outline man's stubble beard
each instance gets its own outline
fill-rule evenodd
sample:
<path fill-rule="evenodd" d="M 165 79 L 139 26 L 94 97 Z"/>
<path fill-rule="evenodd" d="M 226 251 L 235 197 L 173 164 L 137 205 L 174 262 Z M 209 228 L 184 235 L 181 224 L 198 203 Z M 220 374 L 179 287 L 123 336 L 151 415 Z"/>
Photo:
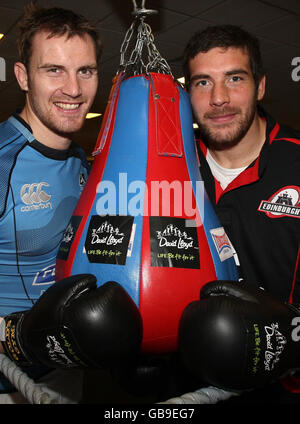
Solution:
<path fill-rule="evenodd" d="M 81 118 L 79 123 L 72 129 L 68 128 L 68 126 L 72 125 L 72 119 L 71 117 L 64 121 L 62 117 L 61 122 L 53 115 L 50 108 L 44 112 L 40 110 L 38 102 L 35 101 L 35 95 L 33 90 L 31 90 L 31 82 L 29 77 L 28 85 L 29 89 L 28 96 L 28 101 L 32 110 L 34 114 L 42 124 L 52 132 L 57 135 L 64 138 L 68 138 L 78 131 L 83 127 L 85 119 Z"/>
<path fill-rule="evenodd" d="M 41 113 L 38 107 L 34 101 L 31 101 L 31 107 L 34 113 L 42 124 L 52 132 L 57 135 L 64 138 L 68 138 L 81 129 L 85 120 L 81 119 L 75 127 L 72 122 L 72 117 L 65 119 L 61 118 L 61 121 L 53 115 L 50 109 L 45 112 Z"/>
<path fill-rule="evenodd" d="M 237 145 L 244 137 L 247 133 L 253 122 L 255 117 L 257 105 L 256 97 L 254 97 L 250 107 L 246 111 L 245 115 L 242 115 L 240 109 L 235 109 L 235 111 L 240 117 L 237 123 L 236 129 L 231 130 L 229 129 L 225 137 L 223 136 L 218 136 L 218 130 L 211 130 L 209 126 L 204 123 L 203 124 L 199 118 L 198 121 L 199 129 L 201 138 L 210 149 L 220 151 L 229 149 Z M 230 110 L 225 108 L 222 110 L 218 111 L 218 115 L 220 115 L 233 112 Z M 229 126 L 225 124 L 223 128 Z"/>

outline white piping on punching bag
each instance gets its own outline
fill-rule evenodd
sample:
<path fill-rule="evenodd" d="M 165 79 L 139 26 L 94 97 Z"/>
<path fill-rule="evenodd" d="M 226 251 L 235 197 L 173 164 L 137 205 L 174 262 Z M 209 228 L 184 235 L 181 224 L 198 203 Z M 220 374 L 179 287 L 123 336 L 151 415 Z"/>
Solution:
<path fill-rule="evenodd" d="M 142 351 L 149 353 L 171 352 L 177 350 L 177 338 L 178 324 L 183 310 L 192 300 L 198 300 L 201 287 L 209 281 L 217 279 L 238 280 L 237 272 L 230 243 L 206 195 L 198 164 L 194 140 L 192 113 L 188 94 L 174 79 L 165 61 L 159 55 L 153 43 L 153 36 L 141 16 L 138 32 L 139 40 L 148 39 L 147 50 L 155 53 L 155 70 L 148 63 L 146 71 L 140 72 L 143 63 L 140 50 L 135 52 L 135 62 L 139 61 L 139 72 L 128 76 L 128 68 L 133 67 L 132 62 L 116 75 L 96 147 L 92 170 L 63 239 L 58 256 L 56 270 L 56 280 L 62 279 L 72 274 L 91 273 L 96 276 L 99 286 L 113 280 L 122 285 L 138 306 L 143 320 L 143 332 Z M 144 30 L 144 38 L 140 35 Z"/>

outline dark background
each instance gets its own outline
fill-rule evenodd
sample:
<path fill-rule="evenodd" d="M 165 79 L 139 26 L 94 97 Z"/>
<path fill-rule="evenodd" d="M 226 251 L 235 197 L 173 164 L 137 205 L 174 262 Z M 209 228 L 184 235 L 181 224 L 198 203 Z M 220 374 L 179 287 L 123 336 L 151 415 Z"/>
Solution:
<path fill-rule="evenodd" d="M 292 66 L 292 59 L 298 56 L 300 66 L 300 0 L 150 0 L 146 0 L 145 8 L 158 10 L 159 14 L 147 17 L 146 22 L 151 26 L 155 39 L 155 45 L 171 67 L 175 78 L 182 76 L 181 63 L 182 52 L 187 41 L 193 33 L 209 25 L 227 23 L 240 25 L 260 38 L 267 77 L 267 92 L 263 104 L 274 117 L 282 122 L 300 130 L 299 110 L 300 92 L 300 82 L 292 80 L 292 71 L 297 66 Z M 83 14 L 95 21 L 100 31 L 104 46 L 100 72 L 100 83 L 97 97 L 91 112 L 104 113 L 113 77 L 117 71 L 120 61 L 120 48 L 126 32 L 133 20 L 132 12 L 133 8 L 132 0 L 42 0 L 37 3 L 42 6 L 57 6 L 67 8 Z M 0 0 L 0 32 L 7 34 L 0 42 L 0 56 L 6 60 L 6 81 L 0 81 L 0 121 L 5 120 L 16 108 L 22 106 L 24 100 L 13 73 L 13 65 L 17 58 L 15 41 L 18 22 L 22 15 L 24 6 L 29 0 Z M 93 150 L 101 124 L 102 117 L 88 120 L 75 140 L 85 148 L 87 155 Z M 295 71 L 300 80 L 300 69 Z M 141 0 L 137 0 L 138 5 L 142 4 Z"/>
<path fill-rule="evenodd" d="M 300 0 L 146 0 L 146 8 L 159 10 L 159 14 L 149 17 L 146 21 L 151 27 L 154 34 L 156 47 L 167 60 L 176 78 L 182 76 L 181 63 L 181 56 L 186 43 L 193 33 L 209 25 L 226 23 L 240 25 L 260 38 L 267 77 L 267 92 L 263 104 L 274 117 L 282 122 L 300 130 L 299 110 L 300 96 L 300 82 L 292 80 L 292 60 L 300 55 Z M 83 14 L 94 20 L 99 28 L 104 46 L 101 62 L 99 91 L 92 112 L 104 113 L 112 81 L 120 62 L 120 48 L 126 32 L 133 20 L 132 12 L 134 3 L 130 0 L 42 0 L 37 3 L 42 6 L 57 6 L 67 8 Z M 0 121 L 6 120 L 17 107 L 22 107 L 24 99 L 13 74 L 13 65 L 17 58 L 15 41 L 18 22 L 22 16 L 24 6 L 28 0 L 0 0 L 0 32 L 7 34 L 0 42 L 0 56 L 6 60 L 6 81 L 0 81 Z M 153 403 L 154 399 L 145 397 L 136 398 L 127 394 L 113 381 L 107 372 L 91 370 L 86 372 L 83 403 L 109 403 L 113 400 L 120 403 Z M 87 120 L 84 127 L 74 139 L 85 148 L 87 155 L 93 150 L 101 124 L 101 118 Z M 300 80 L 300 69 L 296 73 Z M 140 6 L 142 0 L 136 0 Z"/>

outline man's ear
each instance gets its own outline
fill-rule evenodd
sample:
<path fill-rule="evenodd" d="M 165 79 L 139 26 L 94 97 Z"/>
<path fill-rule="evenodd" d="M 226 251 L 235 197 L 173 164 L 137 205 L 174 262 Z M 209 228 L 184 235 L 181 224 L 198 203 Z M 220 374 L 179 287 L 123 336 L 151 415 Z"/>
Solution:
<path fill-rule="evenodd" d="M 258 101 L 262 100 L 265 94 L 266 80 L 266 76 L 264 75 L 261 79 L 261 80 L 258 87 L 257 94 L 257 99 Z"/>
<path fill-rule="evenodd" d="M 16 62 L 14 66 L 14 72 L 19 85 L 21 89 L 22 90 L 27 92 L 28 90 L 28 75 L 27 70 L 24 64 L 20 62 Z"/>

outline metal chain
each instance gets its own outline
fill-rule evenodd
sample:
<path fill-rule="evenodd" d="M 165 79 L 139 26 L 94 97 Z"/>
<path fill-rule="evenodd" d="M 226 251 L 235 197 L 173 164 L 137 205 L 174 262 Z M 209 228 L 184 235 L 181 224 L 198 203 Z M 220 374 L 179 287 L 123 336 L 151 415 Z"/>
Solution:
<path fill-rule="evenodd" d="M 135 0 L 133 0 L 134 9 L 133 13 L 136 17 L 127 31 L 121 46 L 120 53 L 120 65 L 119 70 L 132 75 L 153 72 L 172 74 L 170 67 L 165 59 L 160 54 L 154 43 L 154 36 L 150 26 L 144 22 L 146 16 L 158 12 L 153 10 L 145 9 L 145 0 L 142 1 L 141 8 L 138 8 Z M 135 44 L 130 54 L 130 44 L 134 43 L 134 38 L 136 32 L 136 37 Z"/>

